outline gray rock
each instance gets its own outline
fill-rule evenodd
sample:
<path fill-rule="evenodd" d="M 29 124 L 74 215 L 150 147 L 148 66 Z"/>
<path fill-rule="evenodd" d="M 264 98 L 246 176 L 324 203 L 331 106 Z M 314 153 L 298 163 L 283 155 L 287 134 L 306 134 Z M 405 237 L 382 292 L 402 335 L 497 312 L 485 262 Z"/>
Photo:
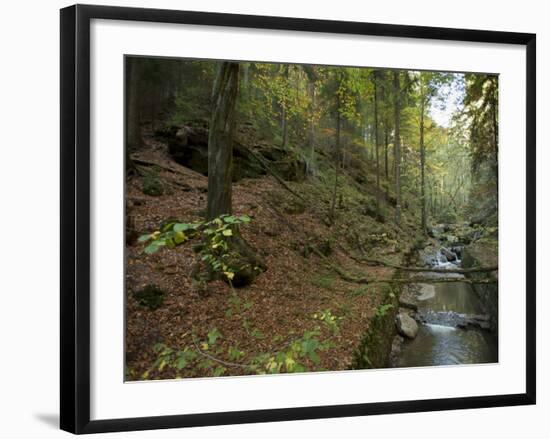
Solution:
<path fill-rule="evenodd" d="M 457 258 L 456 254 L 444 247 L 442 247 L 441 250 L 440 249 L 442 255 L 450 262 L 455 261 Z"/>
<path fill-rule="evenodd" d="M 415 338 L 418 332 L 418 324 L 413 318 L 408 315 L 404 313 L 399 313 L 396 317 L 396 326 L 399 333 L 404 336 L 411 339 Z"/>
<path fill-rule="evenodd" d="M 417 311 L 418 307 L 413 298 L 409 297 L 400 297 L 399 302 L 399 306 L 410 310 Z"/>
<path fill-rule="evenodd" d="M 404 287 L 399 298 L 399 303 L 400 307 L 406 308 L 410 310 L 417 311 L 418 309 L 418 304 L 416 298 L 418 286 L 414 284 L 409 284 Z"/>
<path fill-rule="evenodd" d="M 402 346 L 404 342 L 404 338 L 400 335 L 396 335 L 393 339 L 391 348 L 390 357 L 389 356 L 391 368 L 392 367 L 397 367 L 398 365 L 402 350 Z"/>
<path fill-rule="evenodd" d="M 462 256 L 463 246 L 455 246 L 450 249 L 450 250 L 457 255 L 458 258 L 461 258 Z"/>
<path fill-rule="evenodd" d="M 430 284 L 422 283 L 423 284 L 418 284 L 420 288 L 418 293 L 417 300 L 423 301 L 426 300 L 430 299 L 434 297 L 436 292 L 435 287 L 435 286 Z"/>

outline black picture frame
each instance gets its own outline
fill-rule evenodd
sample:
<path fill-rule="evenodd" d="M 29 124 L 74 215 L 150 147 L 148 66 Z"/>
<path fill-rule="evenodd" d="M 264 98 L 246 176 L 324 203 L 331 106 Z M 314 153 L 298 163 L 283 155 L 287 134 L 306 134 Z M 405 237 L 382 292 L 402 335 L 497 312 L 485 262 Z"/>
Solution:
<path fill-rule="evenodd" d="M 61 243 L 61 348 L 60 427 L 75 434 L 276 421 L 446 410 L 535 404 L 536 398 L 536 307 L 535 289 L 536 281 L 536 173 L 536 34 L 504 32 L 305 19 L 103 6 L 76 5 L 61 9 L 61 78 Z M 512 44 L 526 46 L 526 141 L 527 153 L 526 242 L 526 323 L 526 393 L 502 395 L 291 408 L 214 413 L 188 414 L 120 419 L 90 420 L 90 141 L 90 23 L 92 19 L 121 20 L 315 32 L 455 41 Z"/>

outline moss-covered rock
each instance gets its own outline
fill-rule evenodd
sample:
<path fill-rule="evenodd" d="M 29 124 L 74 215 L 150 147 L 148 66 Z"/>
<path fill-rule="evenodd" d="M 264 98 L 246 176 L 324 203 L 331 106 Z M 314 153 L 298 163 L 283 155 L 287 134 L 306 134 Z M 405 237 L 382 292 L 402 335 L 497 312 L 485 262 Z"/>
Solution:
<path fill-rule="evenodd" d="M 395 320 L 398 310 L 399 294 L 395 294 L 391 286 L 385 286 L 383 294 L 385 298 L 384 304 L 380 306 L 371 321 L 367 332 L 363 338 L 357 351 L 355 352 L 351 368 L 356 369 L 387 368 L 390 364 L 390 354 L 392 350 L 392 344 L 394 337 L 397 333 L 395 324 Z"/>
<path fill-rule="evenodd" d="M 144 176 L 142 182 L 142 192 L 147 195 L 154 196 L 160 196 L 164 194 L 164 186 L 159 178 L 155 173 L 151 172 L 151 173 Z"/>
<path fill-rule="evenodd" d="M 140 290 L 134 291 L 133 295 L 136 301 L 142 306 L 147 308 L 152 311 L 157 309 L 163 304 L 165 292 L 155 285 L 150 284 Z"/>

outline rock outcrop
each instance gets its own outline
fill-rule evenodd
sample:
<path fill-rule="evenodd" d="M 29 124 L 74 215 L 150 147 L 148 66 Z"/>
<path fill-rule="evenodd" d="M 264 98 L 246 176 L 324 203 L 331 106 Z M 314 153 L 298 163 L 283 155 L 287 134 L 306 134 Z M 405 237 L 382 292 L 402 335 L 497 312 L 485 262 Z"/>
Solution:
<path fill-rule="evenodd" d="M 399 313 L 396 317 L 396 326 L 399 333 L 400 334 L 410 339 L 414 339 L 417 334 L 419 329 L 416 321 L 406 313 Z"/>

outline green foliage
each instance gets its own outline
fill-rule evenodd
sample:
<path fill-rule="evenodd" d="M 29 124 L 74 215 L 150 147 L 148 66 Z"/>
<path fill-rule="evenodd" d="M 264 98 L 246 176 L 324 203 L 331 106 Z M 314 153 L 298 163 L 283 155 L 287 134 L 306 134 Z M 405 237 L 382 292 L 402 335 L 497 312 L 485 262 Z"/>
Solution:
<path fill-rule="evenodd" d="M 225 317 L 230 317 L 233 315 L 241 315 L 252 307 L 252 303 L 247 301 L 243 302 L 234 289 L 231 295 L 228 300 L 228 307 L 225 313 Z"/>
<path fill-rule="evenodd" d="M 385 316 L 389 310 L 391 310 L 394 306 L 393 304 L 389 303 L 387 304 L 383 304 L 378 307 L 375 311 L 375 316 L 381 318 Z"/>
<path fill-rule="evenodd" d="M 210 345 L 214 345 L 218 339 L 219 338 L 221 337 L 221 334 L 216 327 L 209 332 L 207 336 L 208 342 Z"/>
<path fill-rule="evenodd" d="M 330 341 L 321 342 L 319 339 L 320 331 L 317 329 L 312 331 L 306 331 L 302 337 L 294 340 L 285 348 L 274 354 L 261 353 L 252 358 L 251 362 L 248 366 L 248 370 L 254 373 L 260 374 L 291 373 L 305 372 L 309 369 L 304 361 L 309 360 L 316 367 L 320 361 L 319 353 L 332 347 Z"/>
<path fill-rule="evenodd" d="M 185 369 L 197 359 L 197 353 L 193 350 L 187 347 L 183 350 L 176 350 L 162 343 L 158 343 L 153 347 L 153 351 L 157 354 L 157 358 L 152 366 L 152 370 L 161 372 L 166 368 L 172 368 L 178 371 Z M 148 376 L 150 372 L 146 372 L 147 376 Z"/>
<path fill-rule="evenodd" d="M 157 357 L 151 368 L 142 375 L 142 379 L 147 379 L 152 372 L 159 373 L 167 369 L 173 369 L 176 374 L 194 370 L 201 369 L 213 376 L 221 376 L 231 367 L 239 368 L 249 373 L 264 374 L 305 372 L 316 369 L 320 362 L 319 354 L 333 347 L 333 343 L 329 339 L 321 340 L 321 325 L 316 325 L 312 330 L 306 331 L 300 337 L 293 339 L 274 352 L 262 352 L 249 355 L 234 345 L 223 347 L 223 336 L 217 328 L 212 328 L 203 340 L 197 340 L 193 333 L 193 345 L 184 347 L 181 351 L 160 343 L 156 344 L 153 349 Z M 313 318 L 318 321 L 334 335 L 339 333 L 338 323 L 342 318 L 332 314 L 330 310 L 325 310 L 314 314 Z M 256 338 L 265 338 L 257 328 L 253 328 L 248 320 L 243 319 L 248 334 Z M 273 342 L 282 341 L 281 335 L 274 337 Z"/>
<path fill-rule="evenodd" d="M 164 297 L 164 291 L 158 287 L 154 285 L 150 284 L 140 290 L 134 292 L 133 295 L 135 299 L 140 305 L 149 309 L 150 310 L 155 310 L 159 308 L 163 303 Z"/>
<path fill-rule="evenodd" d="M 230 346 L 228 350 L 228 356 L 231 361 L 235 361 L 240 359 L 244 356 L 244 352 L 240 350 L 233 346 Z"/>
<path fill-rule="evenodd" d="M 330 310 L 325 310 L 314 314 L 313 318 L 318 320 L 325 324 L 333 334 L 337 334 L 339 332 L 338 321 L 342 319 L 342 317 L 338 317 L 332 314 Z"/>
<path fill-rule="evenodd" d="M 230 281 L 234 278 L 236 268 L 230 265 L 231 253 L 229 241 L 234 234 L 235 228 L 240 225 L 249 223 L 251 220 L 247 215 L 237 216 L 224 214 L 210 221 L 206 221 L 190 223 L 168 222 L 158 231 L 140 237 L 139 242 L 148 243 L 144 251 L 148 254 L 156 253 L 162 247 L 172 248 L 198 236 L 202 237 L 203 243 L 199 250 L 201 258 L 214 272 L 222 274 Z"/>

